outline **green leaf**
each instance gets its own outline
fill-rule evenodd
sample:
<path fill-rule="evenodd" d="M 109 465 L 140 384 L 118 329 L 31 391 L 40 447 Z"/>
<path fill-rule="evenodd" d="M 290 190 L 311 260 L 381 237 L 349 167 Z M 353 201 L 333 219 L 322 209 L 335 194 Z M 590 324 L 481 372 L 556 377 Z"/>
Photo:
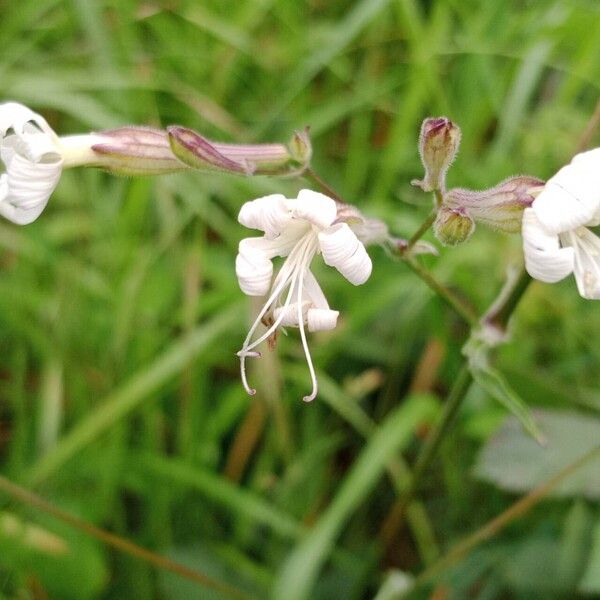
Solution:
<path fill-rule="evenodd" d="M 380 426 L 358 458 L 341 485 L 339 491 L 305 539 L 294 549 L 284 564 L 275 585 L 273 597 L 279 600 L 301 600 L 308 597 L 320 571 L 338 536 L 351 515 L 376 484 L 393 454 L 408 443 L 412 434 L 419 423 L 432 417 L 437 410 L 435 402 L 422 397 L 409 400 L 396 409 Z"/>
<path fill-rule="evenodd" d="M 541 444 L 545 444 L 545 439 L 538 427 L 527 406 L 509 384 L 501 373 L 490 365 L 489 354 L 492 348 L 500 342 L 489 334 L 485 327 L 475 331 L 463 348 L 463 354 L 467 357 L 469 368 L 475 382 L 479 385 L 491 396 L 511 412 L 521 423 L 526 430 Z"/>
<path fill-rule="evenodd" d="M 525 434 L 515 418 L 507 418 L 500 430 L 490 439 L 479 455 L 475 469 L 475 474 L 478 478 L 489 481 L 506 490 L 517 492 L 526 492 L 539 485 L 600 444 L 600 419 L 589 415 L 585 415 L 571 411 L 545 411 L 536 411 L 536 417 L 546 434 L 546 446 L 541 447 Z M 551 492 L 553 496 L 565 497 L 570 496 L 583 496 L 593 499 L 600 499 L 600 459 L 596 458 L 577 471 Z"/>
<path fill-rule="evenodd" d="M 524 402 L 512 388 L 501 373 L 489 365 L 478 365 L 476 366 L 471 366 L 471 371 L 474 381 L 479 385 L 491 396 L 506 408 L 519 420 L 522 425 L 536 440 L 540 444 L 545 444 L 545 438 L 540 430 L 527 406 Z"/>

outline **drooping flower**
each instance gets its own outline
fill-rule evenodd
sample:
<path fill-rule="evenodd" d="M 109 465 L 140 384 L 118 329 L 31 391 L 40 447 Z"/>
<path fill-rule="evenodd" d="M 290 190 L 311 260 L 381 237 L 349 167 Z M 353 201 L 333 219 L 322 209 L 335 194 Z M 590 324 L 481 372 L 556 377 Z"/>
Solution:
<path fill-rule="evenodd" d="M 592 150 L 576 155 L 570 163 L 559 170 L 547 183 L 530 208 L 524 212 L 522 229 L 526 269 L 533 278 L 550 283 L 556 282 L 573 273 L 581 296 L 588 299 L 600 299 L 600 240 L 589 228 L 600 224 L 600 148 Z"/>
<path fill-rule="evenodd" d="M 23 105 L 13 102 L 0 104 L 0 215 L 17 224 L 24 225 L 32 222 L 41 214 L 58 183 L 64 169 L 82 166 L 99 167 L 118 174 L 140 175 L 167 173 L 188 168 L 177 159 L 171 150 L 166 132 L 142 127 L 125 127 L 110 131 L 60 137 L 55 133 L 44 118 Z"/>
<path fill-rule="evenodd" d="M 43 118 L 26 107 L 16 103 L 0 104 L 0 158 L 4 166 L 4 171 L 0 176 L 0 215 L 18 224 L 27 224 L 36 219 L 45 207 L 60 178 L 64 162 L 58 146 L 58 138 Z"/>
<path fill-rule="evenodd" d="M 280 327 L 298 327 L 312 382 L 312 391 L 303 400 L 312 401 L 317 395 L 317 381 L 306 337 L 306 328 L 309 332 L 335 329 L 339 312 L 331 309 L 310 267 L 315 254 L 321 254 L 325 263 L 335 268 L 354 285 L 363 284 L 371 274 L 372 264 L 363 244 L 345 220 L 347 214 L 356 219 L 357 211 L 348 211 L 346 205 L 340 205 L 325 195 L 309 190 L 301 190 L 296 199 L 288 199 L 279 193 L 244 203 L 237 218 L 243 226 L 264 231 L 264 236 L 244 239 L 240 242 L 236 263 L 236 272 L 240 287 L 245 294 L 252 296 L 269 296 L 250 329 L 239 353 L 242 381 L 247 392 L 252 395 L 256 392 L 248 384 L 245 369 L 245 358 L 261 356 L 255 349 L 264 341 L 273 340 Z M 283 265 L 273 280 L 273 261 L 274 257 L 286 257 Z M 253 339 L 261 321 L 267 325 L 267 331 Z"/>

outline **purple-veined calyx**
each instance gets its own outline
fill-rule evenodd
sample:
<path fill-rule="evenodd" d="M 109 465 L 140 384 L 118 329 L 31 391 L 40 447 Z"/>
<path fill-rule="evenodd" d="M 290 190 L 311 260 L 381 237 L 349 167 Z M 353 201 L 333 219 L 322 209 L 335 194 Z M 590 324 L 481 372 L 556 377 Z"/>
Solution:
<path fill-rule="evenodd" d="M 181 162 L 193 169 L 204 171 L 216 171 L 240 175 L 256 175 L 287 176 L 298 175 L 308 168 L 312 155 L 312 149 L 307 129 L 294 133 L 288 144 L 275 143 L 265 144 L 231 144 L 212 141 L 191 129 L 180 126 L 171 126 L 167 128 L 171 149 Z"/>
<path fill-rule="evenodd" d="M 521 229 L 523 211 L 532 204 L 537 194 L 542 190 L 544 182 L 534 177 L 526 176 L 514 176 L 489 189 L 478 191 L 460 188 L 451 189 L 443 194 L 442 202 L 434 226 L 434 232 L 438 240 L 446 245 L 456 245 L 467 240 L 474 230 L 475 224 L 479 223 L 506 233 L 518 233 Z"/>

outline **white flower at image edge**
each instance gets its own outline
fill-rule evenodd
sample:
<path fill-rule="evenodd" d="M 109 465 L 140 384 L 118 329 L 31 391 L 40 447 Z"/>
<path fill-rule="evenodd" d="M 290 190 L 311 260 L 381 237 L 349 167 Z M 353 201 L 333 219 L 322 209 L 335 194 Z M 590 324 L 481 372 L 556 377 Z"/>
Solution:
<path fill-rule="evenodd" d="M 104 141 L 102 137 L 95 134 L 76 135 L 59 138 L 43 117 L 23 105 L 13 102 L 0 104 L 0 215 L 17 224 L 22 225 L 31 223 L 42 213 L 59 181 L 64 168 L 92 163 L 96 159 L 91 145 Z"/>
<path fill-rule="evenodd" d="M 263 296 L 268 294 L 268 298 L 250 329 L 240 352 L 242 382 L 249 395 L 256 392 L 248 384 L 245 371 L 245 358 L 261 356 L 255 349 L 258 345 L 274 336 L 280 326 L 298 327 L 312 382 L 312 392 L 303 399 L 310 402 L 317 394 L 317 381 L 306 339 L 306 328 L 311 332 L 335 328 L 339 312 L 331 310 L 323 293 L 310 268 L 314 256 L 320 252 L 326 265 L 334 267 L 352 284 L 359 285 L 365 282 L 371 274 L 372 264 L 363 244 L 345 222 L 338 222 L 337 205 L 331 198 L 310 190 L 300 190 L 297 199 L 288 199 L 278 193 L 245 203 L 240 211 L 238 219 L 243 226 L 265 232 L 262 237 L 246 238 L 241 241 L 236 259 L 236 272 L 241 290 L 249 296 Z M 288 257 L 272 282 L 274 257 Z M 256 331 L 261 321 L 267 324 L 267 331 L 253 340 Z"/>
<path fill-rule="evenodd" d="M 526 270 L 534 278 L 545 282 L 554 283 L 573 273 L 581 296 L 588 299 L 600 299 L 600 238 L 588 228 L 600 225 L 600 148 L 575 155 L 571 163 L 560 169 L 547 183 L 530 208 L 524 210 L 522 230 Z"/>

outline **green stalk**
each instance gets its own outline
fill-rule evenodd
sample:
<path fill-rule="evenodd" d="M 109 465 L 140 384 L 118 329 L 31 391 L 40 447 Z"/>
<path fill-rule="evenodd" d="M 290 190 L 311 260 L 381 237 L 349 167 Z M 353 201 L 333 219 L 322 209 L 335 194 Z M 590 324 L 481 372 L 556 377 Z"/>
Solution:
<path fill-rule="evenodd" d="M 411 256 L 407 256 L 404 261 L 415 274 L 417 275 L 459 315 L 466 323 L 472 327 L 476 327 L 479 323 L 479 319 L 476 313 L 466 304 L 451 290 L 445 286 L 432 276 L 430 272 L 418 262 L 418 260 Z"/>
<path fill-rule="evenodd" d="M 450 429 L 456 415 L 460 408 L 472 382 L 472 375 L 465 363 L 459 373 L 450 391 L 440 420 L 429 434 L 420 451 L 416 461 L 412 476 L 405 490 L 399 497 L 382 528 L 381 535 L 387 546 L 402 525 L 404 520 L 407 508 L 416 494 L 424 476 L 436 455 L 441 444 Z M 484 318 L 485 322 L 492 323 L 504 331 L 510 318 L 527 289 L 531 279 L 527 273 L 523 271 L 518 277 L 510 279 L 506 286 L 502 290 Z M 470 322 L 472 328 L 479 326 L 479 320 L 471 314 L 459 313 Z M 452 303 L 453 307 L 458 311 L 462 305 Z M 423 269 L 426 276 L 431 276 Z M 443 296 L 448 301 L 447 296 Z"/>

